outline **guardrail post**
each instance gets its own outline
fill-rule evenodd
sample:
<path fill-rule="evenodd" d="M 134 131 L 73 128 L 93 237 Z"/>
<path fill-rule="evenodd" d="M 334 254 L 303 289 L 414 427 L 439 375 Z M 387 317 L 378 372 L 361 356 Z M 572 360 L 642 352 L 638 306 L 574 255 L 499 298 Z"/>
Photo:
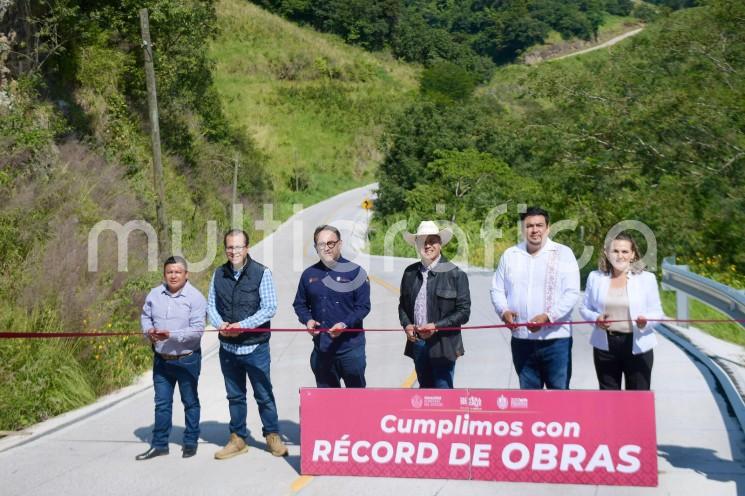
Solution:
<path fill-rule="evenodd" d="M 675 290 L 676 296 L 676 318 L 680 321 L 676 324 L 686 328 L 690 327 L 688 323 L 682 321 L 686 321 L 690 319 L 689 306 L 689 299 L 688 295 L 684 292 L 679 290 Z M 689 267 L 685 266 L 686 270 Z"/>

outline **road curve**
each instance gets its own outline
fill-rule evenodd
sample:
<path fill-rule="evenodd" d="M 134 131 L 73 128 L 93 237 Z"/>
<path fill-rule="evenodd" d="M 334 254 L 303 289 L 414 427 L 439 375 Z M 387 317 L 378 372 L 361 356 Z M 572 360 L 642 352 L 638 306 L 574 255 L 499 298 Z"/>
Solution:
<path fill-rule="evenodd" d="M 202 409 L 202 431 L 198 455 L 182 460 L 178 444 L 183 430 L 183 412 L 177 399 L 174 405 L 174 427 L 170 455 L 145 462 L 134 462 L 134 456 L 147 448 L 153 417 L 152 391 L 146 379 L 126 395 L 112 395 L 91 407 L 64 416 L 64 426 L 58 419 L 27 429 L 31 434 L 19 445 L 16 439 L 0 439 L 0 478 L 3 495 L 199 495 L 259 494 L 264 495 L 369 495 L 392 494 L 425 495 L 560 494 L 564 495 L 651 494 L 732 495 L 745 494 L 744 439 L 709 374 L 671 343 L 663 339 L 655 351 L 655 365 L 652 382 L 655 393 L 660 480 L 658 488 L 621 488 L 617 487 L 407 479 L 299 476 L 299 387 L 315 385 L 308 362 L 312 344 L 306 333 L 275 333 L 271 340 L 272 372 L 282 432 L 291 448 L 289 458 L 274 458 L 264 449 L 256 406 L 249 400 L 248 424 L 253 437 L 248 454 L 224 461 L 213 460 L 213 453 L 228 440 L 228 408 L 216 354 L 216 335 L 206 335 L 200 390 Z M 413 259 L 390 259 L 362 254 L 368 213 L 360 207 L 363 200 L 372 194 L 370 186 L 344 193 L 299 212 L 253 249 L 251 255 L 272 268 L 281 304 L 273 327 L 298 327 L 291 305 L 301 269 L 317 260 L 311 247 L 313 229 L 320 223 L 333 223 L 342 229 L 346 256 L 365 266 L 371 276 L 373 308 L 365 323 L 368 328 L 398 327 L 396 309 L 401 270 Z M 466 354 L 456 366 L 456 387 L 514 388 L 518 385 L 510 360 L 509 335 L 499 330 L 465 331 Z M 411 387 L 413 380 L 411 361 L 403 356 L 403 333 L 370 333 L 367 339 L 369 387 Z M 489 301 L 490 272 L 478 269 L 468 269 L 473 305 L 471 326 L 497 322 Z M 588 341 L 589 327 L 575 328 L 573 389 L 597 388 Z"/>
<path fill-rule="evenodd" d="M 643 26 L 623 33 L 597 45 L 593 46 L 557 57 L 545 59 L 547 60 L 545 61 L 558 60 L 579 55 L 612 46 L 625 39 L 635 35 L 643 31 Z"/>

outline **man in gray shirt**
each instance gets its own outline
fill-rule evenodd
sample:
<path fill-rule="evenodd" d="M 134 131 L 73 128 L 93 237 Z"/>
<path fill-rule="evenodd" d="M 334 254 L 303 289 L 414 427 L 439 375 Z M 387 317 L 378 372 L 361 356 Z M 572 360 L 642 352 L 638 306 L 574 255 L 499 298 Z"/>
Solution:
<path fill-rule="evenodd" d="M 169 453 L 168 441 L 172 425 L 172 406 L 174 389 L 177 382 L 185 413 L 185 426 L 182 456 L 186 458 L 196 455 L 199 432 L 200 406 L 197 389 L 201 366 L 201 352 L 200 345 L 205 323 L 206 301 L 203 295 L 188 282 L 187 262 L 181 257 L 171 256 L 164 264 L 164 283 L 152 289 L 148 295 L 142 310 L 141 321 L 142 332 L 152 345 L 154 353 L 153 380 L 155 399 L 155 418 L 150 450 L 136 456 L 136 460 L 146 460 Z"/>

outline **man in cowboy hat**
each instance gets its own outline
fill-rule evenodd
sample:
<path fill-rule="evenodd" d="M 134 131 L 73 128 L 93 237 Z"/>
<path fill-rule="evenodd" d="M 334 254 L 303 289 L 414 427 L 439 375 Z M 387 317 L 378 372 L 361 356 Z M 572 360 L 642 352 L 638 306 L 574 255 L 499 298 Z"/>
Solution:
<path fill-rule="evenodd" d="M 453 233 L 449 228 L 439 229 L 433 221 L 422 221 L 415 233 L 404 233 L 404 239 L 418 250 L 420 261 L 405 268 L 400 287 L 399 318 L 407 338 L 405 354 L 413 359 L 420 388 L 453 388 L 454 368 L 456 359 L 465 353 L 459 327 L 468 321 L 470 314 L 470 293 L 467 275 L 441 254 L 441 250 L 452 238 Z"/>

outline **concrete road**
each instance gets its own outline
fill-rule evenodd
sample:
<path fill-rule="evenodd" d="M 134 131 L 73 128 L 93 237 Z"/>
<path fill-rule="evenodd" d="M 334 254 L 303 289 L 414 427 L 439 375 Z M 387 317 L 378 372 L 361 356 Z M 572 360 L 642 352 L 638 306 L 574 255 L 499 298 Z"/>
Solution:
<path fill-rule="evenodd" d="M 153 420 L 152 389 L 147 375 L 138 383 L 85 408 L 28 429 L 29 435 L 0 439 L 0 493 L 4 495 L 165 495 L 239 494 L 282 495 L 294 494 L 321 495 L 427 495 L 532 494 L 592 495 L 621 494 L 730 495 L 745 494 L 745 440 L 709 374 L 664 338 L 656 349 L 653 388 L 655 392 L 660 479 L 658 488 L 638 488 L 435 480 L 335 477 L 303 477 L 299 475 L 299 387 L 315 385 L 308 361 L 312 346 L 310 337 L 304 333 L 275 333 L 271 339 L 272 373 L 282 432 L 291 449 L 289 458 L 275 458 L 265 451 L 256 406 L 249 400 L 249 427 L 253 436 L 249 453 L 226 461 L 215 461 L 212 454 L 228 440 L 228 408 L 217 357 L 215 333 L 208 333 L 203 342 L 205 353 L 199 390 L 202 406 L 202 432 L 198 455 L 186 461 L 180 457 L 180 443 L 184 423 L 178 397 L 174 406 L 174 427 L 170 455 L 145 462 L 136 462 L 133 457 L 147 448 Z M 317 260 L 312 246 L 312 232 L 317 224 L 332 222 L 342 229 L 346 256 L 366 267 L 371 277 L 373 308 L 365 323 L 368 328 L 398 327 L 396 308 L 401 271 L 413 259 L 388 259 L 360 254 L 368 217 L 360 203 L 371 194 L 370 189 L 360 187 L 297 213 L 273 234 L 252 249 L 252 256 L 272 267 L 281 304 L 273 327 L 298 327 L 291 305 L 301 269 Z M 501 330 L 465 331 L 466 355 L 456 364 L 456 387 L 517 388 L 509 350 L 509 336 Z M 404 333 L 368 333 L 368 384 L 372 387 L 415 387 L 412 362 L 403 355 Z M 480 269 L 468 269 L 474 308 L 469 325 L 497 323 L 488 296 L 491 274 Z M 575 328 L 573 389 L 597 388 L 588 341 L 589 327 Z"/>

